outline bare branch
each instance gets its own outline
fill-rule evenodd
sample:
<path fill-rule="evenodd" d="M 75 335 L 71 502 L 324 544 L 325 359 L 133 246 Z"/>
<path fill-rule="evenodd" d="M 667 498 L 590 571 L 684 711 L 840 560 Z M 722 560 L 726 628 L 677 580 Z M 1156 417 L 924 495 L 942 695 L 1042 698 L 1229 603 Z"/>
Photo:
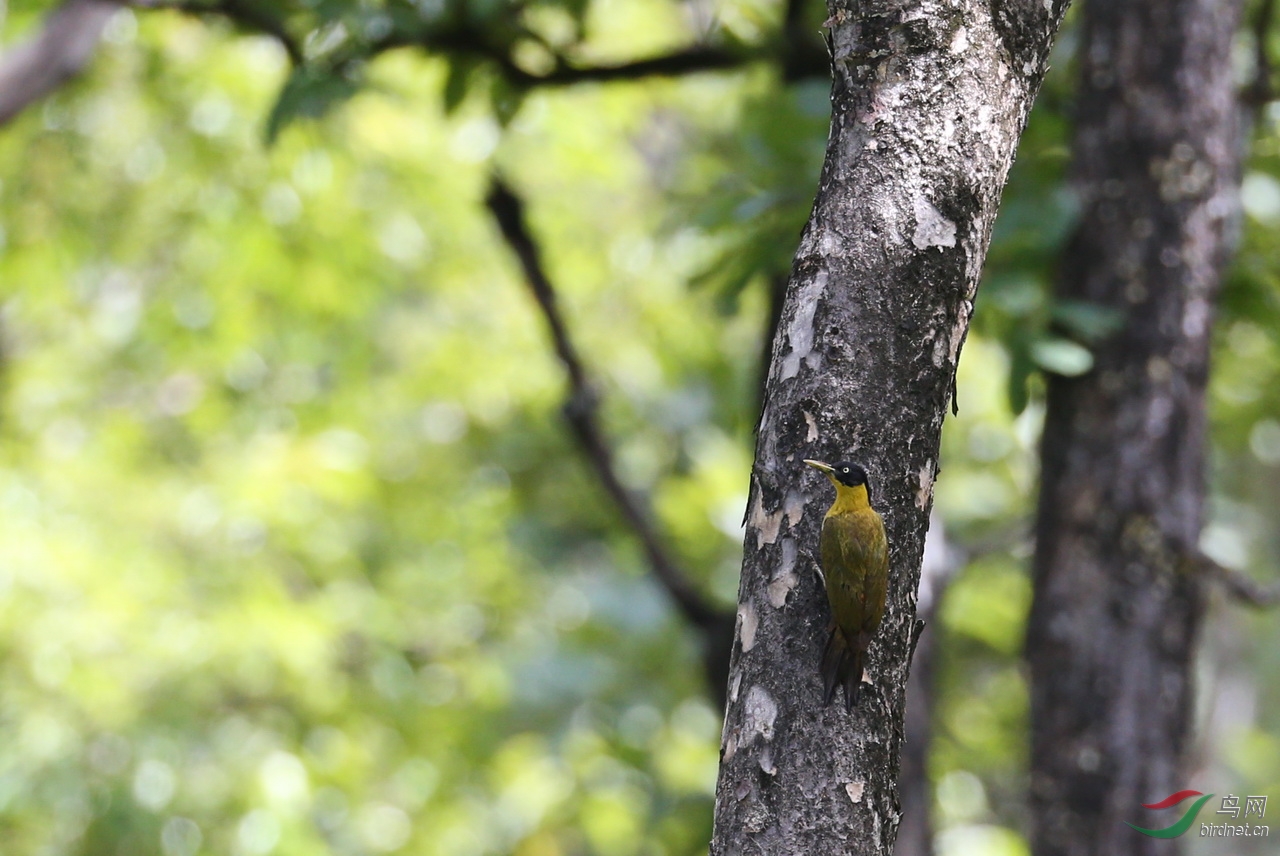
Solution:
<path fill-rule="evenodd" d="M 1198 554 L 1194 560 L 1199 570 L 1219 586 L 1234 600 L 1246 605 L 1261 608 L 1273 607 L 1280 603 L 1280 583 L 1264 584 L 1236 570 L 1224 566 L 1203 554 Z"/>
<path fill-rule="evenodd" d="M 624 486 L 617 473 L 612 450 L 599 423 L 597 394 L 566 326 L 555 292 L 542 264 L 538 247 L 525 222 L 522 202 L 502 180 L 495 175 L 486 202 L 507 243 L 519 260 L 528 286 L 549 328 L 556 353 L 568 376 L 570 389 L 563 412 L 596 475 L 628 525 L 640 540 L 654 574 L 688 620 L 705 632 L 718 632 L 731 617 L 709 604 L 694 587 L 664 546 L 653 522 L 647 501 Z"/>
<path fill-rule="evenodd" d="M 649 77 L 670 77 L 702 72 L 738 69 L 753 63 L 765 61 L 775 62 L 787 56 L 787 52 L 773 47 L 749 51 L 728 51 L 711 47 L 699 46 L 667 55 L 613 66 L 581 67 L 563 64 L 547 76 L 524 75 L 523 83 L 537 85 L 568 85 L 585 82 L 605 82 L 619 80 L 633 80 Z M 794 78 L 828 75 L 829 69 L 826 57 L 820 51 L 796 52 Z"/>
<path fill-rule="evenodd" d="M 30 104 L 44 97 L 81 72 L 93 56 L 104 27 L 118 6 L 106 0 L 67 0 L 49 15 L 39 35 L 31 41 L 13 49 L 0 59 L 0 125 L 6 124 Z"/>

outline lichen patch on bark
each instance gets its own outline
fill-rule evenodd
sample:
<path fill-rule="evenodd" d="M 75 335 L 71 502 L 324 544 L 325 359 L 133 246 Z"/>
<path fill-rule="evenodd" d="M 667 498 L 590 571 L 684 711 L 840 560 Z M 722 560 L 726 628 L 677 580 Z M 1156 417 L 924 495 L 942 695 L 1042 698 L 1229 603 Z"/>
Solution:
<path fill-rule="evenodd" d="M 913 199 L 916 221 L 916 226 L 912 239 L 913 246 L 921 250 L 931 247 L 952 247 L 956 246 L 957 224 L 943 215 L 922 193 Z"/>
<path fill-rule="evenodd" d="M 748 742 L 753 742 L 756 736 L 770 742 L 774 736 L 774 726 L 778 713 L 778 705 L 766 690 L 761 685 L 753 685 L 748 691 L 745 703 L 745 715 L 743 721 L 743 729 L 746 733 Z"/>
<path fill-rule="evenodd" d="M 799 373 L 802 362 L 808 361 L 813 351 L 814 337 L 814 315 L 827 282 L 827 275 L 825 271 L 821 271 L 802 288 L 803 293 L 797 309 L 787 329 L 787 338 L 790 350 L 782 359 L 781 379 L 786 380 L 796 377 Z"/>

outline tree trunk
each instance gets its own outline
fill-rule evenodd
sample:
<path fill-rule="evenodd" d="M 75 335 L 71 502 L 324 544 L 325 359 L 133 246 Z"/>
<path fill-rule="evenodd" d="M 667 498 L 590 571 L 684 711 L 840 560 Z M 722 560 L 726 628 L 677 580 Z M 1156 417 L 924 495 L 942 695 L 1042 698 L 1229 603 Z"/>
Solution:
<path fill-rule="evenodd" d="M 711 853 L 717 856 L 829 856 L 890 853 L 899 819 L 896 783 L 902 742 L 904 690 L 915 627 L 915 599 L 943 420 L 1002 188 L 1066 0 L 863 0 L 831 0 L 829 21 L 834 72 L 832 129 L 817 197 L 794 263 L 774 347 L 752 476 L 736 639 L 732 657 Z M 851 716 L 838 704 L 823 708 L 817 666 L 830 612 L 815 572 L 818 528 L 832 491 L 827 481 L 800 463 L 803 457 L 859 459 L 872 477 L 872 503 L 884 514 L 892 561 L 888 610 L 866 660 L 871 682 Z"/>
<path fill-rule="evenodd" d="M 1179 819 L 1178 808 L 1160 814 L 1140 807 L 1192 786 L 1183 763 L 1190 735 L 1194 655 L 1204 608 L 1203 584 L 1193 571 L 1202 521 L 1206 427 L 1205 392 L 1214 301 L 1236 219 L 1239 164 L 1238 116 L 1230 49 L 1241 12 L 1239 0 L 1092 0 L 1085 9 L 1073 179 L 1082 203 L 1082 223 L 1061 264 L 1058 297 L 1105 307 L 1124 320 L 1120 330 L 1095 348 L 1095 367 L 1081 378 L 1049 378 L 1035 562 L 1035 593 L 1026 642 L 1031 674 L 1033 844 L 1037 856 L 1171 853 L 1175 844 L 1134 832 L 1123 821 L 1158 829 Z"/>

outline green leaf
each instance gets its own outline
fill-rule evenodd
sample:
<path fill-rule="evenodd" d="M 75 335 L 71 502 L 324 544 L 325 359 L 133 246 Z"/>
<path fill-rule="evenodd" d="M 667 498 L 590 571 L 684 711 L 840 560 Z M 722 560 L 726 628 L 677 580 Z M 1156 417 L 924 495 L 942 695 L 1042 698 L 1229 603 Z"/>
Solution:
<path fill-rule="evenodd" d="M 1029 402 L 1028 380 L 1037 368 L 1031 358 L 1029 349 L 1023 344 L 1015 341 L 1011 343 L 1010 354 L 1010 366 L 1007 384 L 1007 393 L 1010 409 L 1015 416 L 1021 414 L 1026 408 Z"/>
<path fill-rule="evenodd" d="M 1055 303 L 1051 310 L 1052 318 L 1076 336 L 1089 342 L 1097 342 L 1118 331 L 1124 322 L 1123 313 L 1113 308 L 1082 301 L 1061 301 Z"/>
<path fill-rule="evenodd" d="M 451 116 L 464 101 L 468 93 L 472 76 L 479 65 L 475 59 L 461 55 L 450 62 L 443 92 L 443 105 L 446 116 Z"/>
<path fill-rule="evenodd" d="M 495 117 L 504 129 L 516 115 L 523 104 L 529 90 L 527 88 L 509 85 L 499 78 L 494 84 L 491 91 L 491 102 Z"/>
<path fill-rule="evenodd" d="M 1066 339 L 1054 338 L 1034 342 L 1031 347 L 1031 358 L 1038 366 L 1046 371 L 1063 376 L 1072 377 L 1084 374 L 1092 368 L 1094 361 L 1092 353 L 1082 345 Z"/>
<path fill-rule="evenodd" d="M 984 295 L 1003 312 L 1018 318 L 1027 318 L 1040 311 L 1044 304 L 1044 287 L 1036 277 L 1022 273 L 1014 276 L 994 276 L 984 288 Z"/>
<path fill-rule="evenodd" d="M 265 133 L 266 140 L 269 145 L 274 143 L 283 129 L 291 122 L 300 117 L 313 119 L 322 117 L 337 104 L 352 97 L 359 88 L 356 83 L 331 69 L 304 65 L 295 69 L 286 82 L 268 117 Z"/>

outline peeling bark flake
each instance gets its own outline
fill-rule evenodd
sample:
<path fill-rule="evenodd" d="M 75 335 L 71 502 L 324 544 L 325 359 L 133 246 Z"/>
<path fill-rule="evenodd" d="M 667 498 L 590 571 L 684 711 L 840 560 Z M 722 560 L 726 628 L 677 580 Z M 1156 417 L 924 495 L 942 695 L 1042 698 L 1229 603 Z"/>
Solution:
<path fill-rule="evenodd" d="M 776 766 L 773 761 L 772 747 L 766 744 L 760 755 L 758 763 L 761 771 L 770 776 L 776 775 L 777 771 Z"/>
<path fill-rule="evenodd" d="M 755 504 L 751 511 L 748 522 L 750 526 L 756 530 L 757 550 L 761 549 L 767 544 L 772 544 L 776 542 L 784 515 L 782 511 L 771 513 L 764 511 L 761 493 L 757 491 L 755 497 Z"/>
<path fill-rule="evenodd" d="M 934 481 L 934 463 L 930 460 L 919 470 L 919 488 L 916 493 L 915 505 L 922 510 L 926 509 L 932 496 Z"/>
<path fill-rule="evenodd" d="M 798 546 L 795 538 L 787 537 L 779 541 L 781 556 L 781 560 L 777 574 L 769 584 L 766 590 L 769 603 L 776 609 L 780 609 L 785 605 L 788 594 L 793 590 L 798 583 L 798 576 L 793 572 L 798 558 Z"/>
<path fill-rule="evenodd" d="M 798 583 L 798 576 L 792 572 L 788 572 L 768 584 L 767 591 L 769 603 L 776 609 L 780 609 L 785 605 L 788 594 L 793 590 Z"/>
<path fill-rule="evenodd" d="M 739 639 L 743 653 L 751 650 L 754 645 L 756 632 L 758 625 L 758 615 L 752 603 L 749 601 L 740 605 L 737 613 L 739 622 Z"/>
<path fill-rule="evenodd" d="M 810 443 L 816 442 L 819 438 L 819 432 L 815 417 L 807 411 L 802 411 L 807 427 L 807 432 L 805 442 Z"/>
<path fill-rule="evenodd" d="M 780 543 L 781 559 L 778 572 L 779 575 L 784 575 L 791 572 L 794 568 L 798 557 L 798 548 L 796 538 L 784 538 Z"/>
<path fill-rule="evenodd" d="M 792 491 L 787 494 L 783 510 L 789 527 L 794 528 L 801 520 L 803 516 L 805 505 L 805 497 L 800 491 Z"/>

